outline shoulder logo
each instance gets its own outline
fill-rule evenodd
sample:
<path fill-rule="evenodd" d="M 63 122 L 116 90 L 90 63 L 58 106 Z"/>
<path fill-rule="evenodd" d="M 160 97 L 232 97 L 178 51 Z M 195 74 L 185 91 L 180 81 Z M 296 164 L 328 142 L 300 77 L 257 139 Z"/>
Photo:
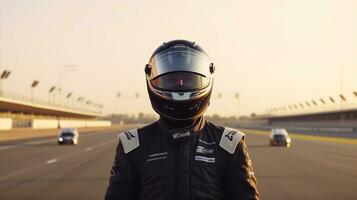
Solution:
<path fill-rule="evenodd" d="M 128 131 L 124 133 L 127 139 L 130 140 L 133 138 L 137 138 L 130 132 Z"/>
<path fill-rule="evenodd" d="M 226 127 L 223 132 L 219 145 L 222 148 L 231 154 L 233 154 L 235 150 L 237 145 L 244 135 L 245 134 L 241 132 L 234 129 L 233 129 Z"/>
<path fill-rule="evenodd" d="M 120 140 L 123 146 L 124 152 L 127 153 L 128 153 L 133 150 L 139 147 L 139 140 L 138 133 L 137 129 L 132 129 L 134 130 L 127 131 L 120 134 L 119 135 Z"/>
<path fill-rule="evenodd" d="M 233 138 L 236 133 L 236 131 L 232 130 L 226 134 L 225 137 L 226 137 L 231 141 L 233 141 Z"/>

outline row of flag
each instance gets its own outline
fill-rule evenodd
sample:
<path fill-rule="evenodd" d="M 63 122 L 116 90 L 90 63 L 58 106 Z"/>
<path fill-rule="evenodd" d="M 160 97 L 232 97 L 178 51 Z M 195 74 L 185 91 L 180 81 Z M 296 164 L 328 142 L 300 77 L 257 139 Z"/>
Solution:
<path fill-rule="evenodd" d="M 307 108 L 316 107 L 320 105 L 326 105 L 329 103 L 334 104 L 338 103 L 337 102 L 339 98 L 342 102 L 347 102 L 347 98 L 342 94 L 340 94 L 337 99 L 330 96 L 326 98 L 320 98 L 316 100 L 307 101 L 278 107 L 268 109 L 267 112 L 270 113 L 285 111 L 296 109 L 302 109 Z M 353 96 L 357 98 L 357 92 L 355 91 L 353 91 Z"/>

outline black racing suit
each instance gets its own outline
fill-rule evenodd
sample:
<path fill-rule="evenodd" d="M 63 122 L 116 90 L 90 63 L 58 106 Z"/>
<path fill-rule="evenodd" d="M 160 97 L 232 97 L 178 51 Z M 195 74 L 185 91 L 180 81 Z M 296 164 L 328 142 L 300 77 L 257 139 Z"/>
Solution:
<path fill-rule="evenodd" d="M 146 199 L 161 200 L 184 200 L 193 199 L 236 200 L 241 199 L 247 200 L 260 199 L 256 186 L 256 181 L 251 162 L 244 139 L 244 134 L 235 130 L 215 125 L 205 120 L 201 116 L 190 128 L 173 128 L 163 119 L 140 129 L 128 131 L 121 134 L 113 166 L 111 171 L 111 175 L 105 198 L 107 200 L 142 200 Z"/>

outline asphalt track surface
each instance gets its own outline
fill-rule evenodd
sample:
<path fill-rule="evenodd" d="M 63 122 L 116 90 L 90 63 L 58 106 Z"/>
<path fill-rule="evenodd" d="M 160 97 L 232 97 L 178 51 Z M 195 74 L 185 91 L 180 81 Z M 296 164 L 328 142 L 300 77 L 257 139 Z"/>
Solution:
<path fill-rule="evenodd" d="M 79 144 L 75 146 L 69 145 L 58 146 L 53 138 L 40 138 L 12 143 L 12 145 L 0 143 L 0 200 L 25 199 L 34 199 L 38 200 L 45 199 L 103 199 L 108 182 L 109 173 L 118 139 L 116 134 L 127 127 L 122 127 L 117 130 L 110 130 L 98 131 L 80 136 Z M 291 200 L 298 199 L 306 200 L 311 199 L 315 200 L 324 199 L 338 200 L 343 199 L 357 199 L 357 145 L 329 142 L 312 141 L 300 139 L 293 140 L 291 148 L 272 147 L 268 146 L 268 135 L 254 134 L 248 132 L 246 139 L 258 181 L 258 188 L 261 194 L 261 199 L 269 199 L 274 200 L 287 199 Z"/>

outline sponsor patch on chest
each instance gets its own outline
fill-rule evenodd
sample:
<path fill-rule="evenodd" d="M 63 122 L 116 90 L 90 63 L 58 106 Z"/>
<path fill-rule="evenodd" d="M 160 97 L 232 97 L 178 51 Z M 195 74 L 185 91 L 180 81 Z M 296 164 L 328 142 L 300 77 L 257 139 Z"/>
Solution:
<path fill-rule="evenodd" d="M 197 146 L 196 151 L 196 153 L 203 154 L 213 154 L 214 153 L 214 149 L 209 149 L 202 146 Z"/>
<path fill-rule="evenodd" d="M 172 134 L 172 138 L 175 139 L 179 139 L 183 138 L 188 137 L 191 135 L 189 131 L 185 130 L 186 131 L 181 131 L 173 132 Z"/>
<path fill-rule="evenodd" d="M 168 153 L 169 152 L 159 152 L 161 153 L 156 153 L 148 155 L 148 157 L 146 161 L 149 162 L 157 161 L 167 159 Z"/>
<path fill-rule="evenodd" d="M 194 157 L 196 161 L 206 162 L 207 163 L 215 163 L 215 158 L 213 157 L 197 156 Z"/>

